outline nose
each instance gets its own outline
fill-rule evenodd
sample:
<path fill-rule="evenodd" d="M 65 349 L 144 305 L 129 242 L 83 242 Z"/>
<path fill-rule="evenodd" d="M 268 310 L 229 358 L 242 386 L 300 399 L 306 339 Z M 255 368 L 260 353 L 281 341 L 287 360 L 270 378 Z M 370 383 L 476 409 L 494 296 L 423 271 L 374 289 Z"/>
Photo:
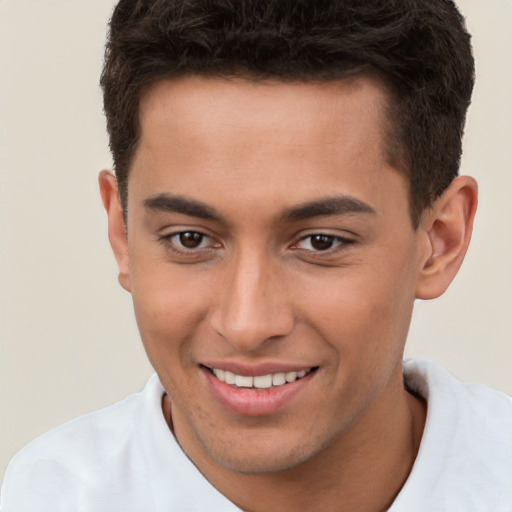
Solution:
<path fill-rule="evenodd" d="M 285 287 L 283 281 L 283 272 L 279 270 L 279 265 L 272 265 L 268 258 L 258 255 L 253 251 L 248 254 L 240 255 L 232 264 L 228 265 L 223 274 L 224 278 L 219 284 L 218 299 L 211 317 L 211 327 L 231 345 L 240 351 L 254 351 L 270 340 L 285 336 L 293 330 L 294 320 L 292 309 L 287 299 Z"/>

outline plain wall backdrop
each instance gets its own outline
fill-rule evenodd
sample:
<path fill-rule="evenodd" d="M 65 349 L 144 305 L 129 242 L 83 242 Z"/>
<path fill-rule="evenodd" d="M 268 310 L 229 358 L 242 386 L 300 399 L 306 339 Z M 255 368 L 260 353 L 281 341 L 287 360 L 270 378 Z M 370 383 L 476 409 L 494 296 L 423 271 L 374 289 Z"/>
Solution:
<path fill-rule="evenodd" d="M 105 406 L 142 387 L 151 371 L 138 337 L 129 295 L 118 286 L 116 267 L 107 241 L 106 224 L 97 189 L 97 171 L 111 166 L 98 83 L 107 23 L 114 0 L 0 0 L 0 480 L 10 457 L 30 439 L 52 427 L 85 412 Z M 435 359 L 464 381 L 479 381 L 512 394 L 511 349 L 512 273 L 512 99 L 512 32 L 509 25 L 512 18 L 512 0 L 458 0 L 473 37 L 477 69 L 477 84 L 466 131 L 462 172 L 476 177 L 480 186 L 480 205 L 472 244 L 463 267 L 447 295 L 434 301 L 417 303 L 405 356 Z"/>

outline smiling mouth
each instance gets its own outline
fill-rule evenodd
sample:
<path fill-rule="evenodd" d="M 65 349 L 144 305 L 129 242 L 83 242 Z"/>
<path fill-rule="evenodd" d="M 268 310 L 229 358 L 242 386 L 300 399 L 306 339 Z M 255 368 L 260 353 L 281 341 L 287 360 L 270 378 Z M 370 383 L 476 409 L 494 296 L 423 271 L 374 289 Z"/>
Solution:
<path fill-rule="evenodd" d="M 279 387 L 299 380 L 318 368 L 314 367 L 304 370 L 269 374 L 258 376 L 248 376 L 238 375 L 226 370 L 204 367 L 220 381 L 238 388 L 263 389 L 267 389 L 275 387 Z"/>

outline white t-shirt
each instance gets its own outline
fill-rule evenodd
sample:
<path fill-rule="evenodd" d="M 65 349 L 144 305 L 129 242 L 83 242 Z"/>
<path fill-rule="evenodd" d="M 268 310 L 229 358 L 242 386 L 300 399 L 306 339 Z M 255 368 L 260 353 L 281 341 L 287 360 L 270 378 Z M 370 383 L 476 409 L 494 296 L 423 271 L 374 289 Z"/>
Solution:
<path fill-rule="evenodd" d="M 166 424 L 161 408 L 163 389 L 155 374 L 143 390 L 111 406 L 75 419 L 37 438 L 18 453 L 10 463 L 3 484 L 0 508 L 2 512 L 241 512 L 238 508 L 210 485 L 182 451 Z M 418 456 L 409 477 L 389 512 L 512 512 L 512 398 L 480 385 L 462 384 L 434 363 L 409 361 L 404 364 L 407 386 L 427 399 L 428 406 L 427 421 Z"/>

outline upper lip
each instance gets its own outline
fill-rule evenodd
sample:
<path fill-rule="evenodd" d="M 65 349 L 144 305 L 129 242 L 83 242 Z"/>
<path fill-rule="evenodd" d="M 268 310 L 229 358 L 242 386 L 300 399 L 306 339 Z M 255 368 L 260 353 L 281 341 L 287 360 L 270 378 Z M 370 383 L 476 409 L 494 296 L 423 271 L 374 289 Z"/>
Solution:
<path fill-rule="evenodd" d="M 216 361 L 201 362 L 201 365 L 211 369 L 218 369 L 231 372 L 237 375 L 246 376 L 257 376 L 280 373 L 297 372 L 303 370 L 308 370 L 317 366 L 313 365 L 309 365 L 301 363 L 285 363 L 271 362 L 251 364 L 240 362 Z"/>

